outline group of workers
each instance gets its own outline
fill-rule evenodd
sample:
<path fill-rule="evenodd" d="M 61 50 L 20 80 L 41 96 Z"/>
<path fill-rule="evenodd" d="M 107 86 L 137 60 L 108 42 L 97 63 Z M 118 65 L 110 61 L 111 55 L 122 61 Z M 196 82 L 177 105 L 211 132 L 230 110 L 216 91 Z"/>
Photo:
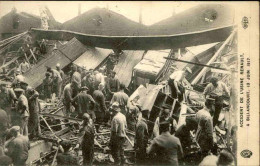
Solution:
<path fill-rule="evenodd" d="M 150 111 L 143 108 L 137 104 L 134 104 L 129 101 L 129 97 L 124 91 L 126 86 L 120 83 L 114 71 L 110 70 L 109 74 L 105 73 L 105 69 L 93 70 L 88 70 L 72 65 L 69 82 L 65 85 L 65 75 L 61 68 L 60 64 L 57 64 L 56 69 L 47 68 L 46 77 L 43 81 L 43 93 L 45 99 L 49 99 L 54 94 L 63 101 L 65 107 L 64 113 L 67 117 L 73 114 L 84 121 L 81 127 L 77 147 L 82 149 L 83 165 L 93 165 L 95 132 L 99 132 L 100 124 L 111 125 L 110 145 L 111 153 L 114 160 L 114 164 L 121 165 L 125 163 L 124 152 L 124 144 L 127 138 L 127 130 L 131 130 L 135 132 L 135 139 L 136 163 L 141 165 L 145 164 L 178 165 L 183 159 L 186 148 L 190 146 L 193 142 L 190 135 L 191 131 L 196 131 L 195 137 L 195 141 L 201 149 L 202 157 L 206 157 L 213 148 L 213 133 L 214 127 L 221 123 L 220 114 L 223 107 L 223 94 L 229 95 L 229 91 L 225 84 L 219 81 L 214 77 L 204 90 L 204 94 L 206 99 L 204 108 L 198 111 L 195 118 L 187 117 L 185 123 L 177 129 L 177 120 L 170 116 L 170 108 L 162 108 L 159 116 L 153 124 L 153 133 L 149 132 L 150 123 L 149 118 Z M 24 165 L 28 157 L 29 144 L 28 135 L 28 125 L 30 125 L 30 135 L 35 136 L 40 135 L 39 120 L 39 111 L 40 109 L 38 100 L 39 94 L 36 90 L 30 87 L 24 80 L 20 78 L 10 86 L 5 83 L 1 83 L 1 108 L 0 113 L 1 117 L 0 130 L 1 143 L 5 154 L 10 157 L 14 165 Z M 177 92 L 171 95 L 181 103 L 184 99 L 184 95 L 185 88 L 182 82 L 187 73 L 192 73 L 188 68 L 179 75 L 171 75 L 168 84 L 174 86 L 174 92 Z M 57 161 L 58 165 L 79 165 L 78 160 L 68 151 L 71 147 L 71 143 L 66 141 L 59 141 L 62 146 L 63 153 L 57 155 Z M 229 152 L 222 152 L 222 156 L 231 158 L 229 164 L 233 163 L 233 157 L 230 157 Z M 221 165 L 221 156 L 216 161 L 216 165 Z M 9 133 L 10 140 L 5 141 L 8 134 L 5 133 Z"/>

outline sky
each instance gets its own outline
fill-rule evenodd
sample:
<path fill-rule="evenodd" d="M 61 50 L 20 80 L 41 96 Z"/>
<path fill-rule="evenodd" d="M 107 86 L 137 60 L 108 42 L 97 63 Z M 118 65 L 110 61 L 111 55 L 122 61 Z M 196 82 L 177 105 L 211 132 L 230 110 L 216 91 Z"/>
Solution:
<path fill-rule="evenodd" d="M 0 4 L 0 17 L 1 17 L 11 11 L 14 6 L 18 12 L 25 12 L 36 15 L 40 16 L 39 7 L 47 5 L 56 20 L 62 23 L 71 19 L 78 15 L 78 9 L 79 3 L 81 6 L 81 14 L 95 7 L 108 8 L 113 11 L 123 15 L 128 18 L 134 21 L 139 22 L 139 17 L 140 9 L 142 9 L 142 23 L 146 25 L 150 25 L 169 17 L 173 15 L 173 13 L 179 13 L 197 5 L 202 2 L 194 2 L 190 1 L 186 2 L 168 1 L 161 2 L 157 1 L 133 1 L 131 2 L 127 1 L 123 2 L 117 1 L 90 1 L 86 2 L 82 1 L 35 1 L 2 1 Z"/>

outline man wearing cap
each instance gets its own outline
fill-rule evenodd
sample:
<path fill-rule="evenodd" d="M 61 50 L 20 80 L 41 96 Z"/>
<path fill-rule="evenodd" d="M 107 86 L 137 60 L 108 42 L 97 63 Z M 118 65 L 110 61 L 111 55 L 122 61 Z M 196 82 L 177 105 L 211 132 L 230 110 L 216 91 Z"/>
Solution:
<path fill-rule="evenodd" d="M 171 117 L 170 116 L 170 110 L 168 108 L 164 107 L 161 112 L 161 116 L 157 117 L 157 119 L 156 119 L 153 131 L 153 136 L 156 137 L 161 134 L 160 127 L 160 123 L 164 121 L 168 121 L 170 125 L 170 133 L 173 134 L 175 133 L 177 127 L 177 123 L 176 120 Z"/>
<path fill-rule="evenodd" d="M 215 100 L 215 112 L 213 118 L 213 126 L 215 126 L 218 120 L 219 115 L 223 107 L 223 96 L 228 95 L 226 96 L 230 96 L 230 93 L 227 87 L 223 82 L 217 80 L 219 79 L 215 77 L 212 77 L 209 84 L 208 84 L 204 90 L 204 94 L 206 98 L 209 97 L 214 98 Z"/>
<path fill-rule="evenodd" d="M 98 90 L 95 90 L 93 94 L 93 97 L 96 103 L 95 113 L 96 115 L 96 121 L 99 123 L 101 123 L 105 121 L 107 119 L 105 119 L 107 112 L 107 108 L 105 102 L 105 97 L 102 91 L 103 91 L 104 87 L 104 86 L 101 82 L 98 87 Z"/>
<path fill-rule="evenodd" d="M 18 126 L 13 126 L 10 130 L 10 134 L 14 137 L 7 141 L 5 147 L 6 147 L 5 152 L 8 156 L 12 159 L 14 166 L 24 166 L 26 165 L 26 161 L 28 158 L 28 152 L 30 148 L 30 144 L 28 139 L 29 138 L 20 134 L 20 127 Z"/>
<path fill-rule="evenodd" d="M 109 97 L 108 100 L 111 100 L 114 93 L 118 92 L 120 87 L 120 83 L 118 79 L 119 78 L 115 78 L 116 72 L 112 71 L 111 70 L 111 74 L 110 74 L 106 85 Z"/>
<path fill-rule="evenodd" d="M 199 145 L 201 149 L 202 155 L 204 158 L 213 147 L 213 124 L 212 120 L 211 113 L 214 112 L 213 107 L 212 107 L 214 103 L 214 99 L 208 98 L 207 98 L 205 102 L 205 107 L 197 112 L 196 115 L 196 120 L 198 124 L 196 135 L 196 140 Z"/>
<path fill-rule="evenodd" d="M 0 96 L 0 108 L 1 108 L 6 111 L 8 117 L 9 123 L 11 122 L 12 114 L 13 111 L 12 110 L 14 106 L 15 102 L 16 100 L 17 102 L 17 99 L 15 93 L 12 88 L 8 87 L 8 84 L 4 82 L 3 82 L 1 83 L 0 84 L 1 88 L 0 91 L 1 89 Z"/>
<path fill-rule="evenodd" d="M 81 145 L 82 149 L 83 163 L 83 165 L 92 165 L 93 161 L 94 153 L 94 140 L 95 136 L 94 125 L 92 120 L 88 113 L 84 113 L 83 116 L 83 120 L 84 120 L 82 128 L 80 129 L 80 133 L 78 141 Z M 77 146 L 79 146 L 78 144 Z"/>
<path fill-rule="evenodd" d="M 12 122 L 20 126 L 20 133 L 23 135 L 28 136 L 28 124 L 29 112 L 28 101 L 24 94 L 24 90 L 19 88 L 17 88 L 14 90 L 18 99 L 18 101 L 16 107 L 16 114 L 17 114 L 16 118 L 18 118 Z"/>
<path fill-rule="evenodd" d="M 51 73 L 47 72 L 46 71 L 45 76 L 46 76 L 44 80 L 43 81 L 42 85 L 42 89 L 44 97 L 44 99 L 50 99 L 51 97 L 52 92 L 52 88 L 53 82 L 51 77 Z"/>
<path fill-rule="evenodd" d="M 146 163 L 146 150 L 148 143 L 148 138 L 149 138 L 147 122 L 149 111 L 150 110 L 141 110 L 142 118 L 141 120 L 137 122 L 136 129 L 135 141 L 136 155 L 137 164 L 141 164 L 141 165 Z"/>
<path fill-rule="evenodd" d="M 84 87 L 81 87 L 80 91 L 81 91 L 74 99 L 73 97 L 72 103 L 75 103 L 77 105 L 78 111 L 78 118 L 82 118 L 82 115 L 85 113 L 89 113 L 87 114 L 91 115 L 92 119 L 95 119 L 95 114 L 93 109 L 95 104 L 95 100 L 88 94 L 87 93 L 88 89 L 85 85 Z"/>
<path fill-rule="evenodd" d="M 70 152 L 71 146 L 71 142 L 67 140 L 63 140 L 61 143 L 62 149 L 65 151 L 62 153 L 58 153 L 57 156 L 57 165 L 59 166 L 63 166 L 67 165 L 65 166 L 75 165 L 79 165 L 79 158 L 75 155 L 71 153 Z"/>
<path fill-rule="evenodd" d="M 110 144 L 112 156 L 115 162 L 115 165 L 123 164 L 125 162 L 124 155 L 124 145 L 126 134 L 126 130 L 127 126 L 126 119 L 125 115 L 120 112 L 119 102 L 114 102 L 111 107 L 112 107 L 113 115 L 114 116 L 111 122 L 111 131 Z"/>
<path fill-rule="evenodd" d="M 176 71 L 170 75 L 170 80 L 169 78 L 168 83 L 171 89 L 172 95 L 173 98 L 177 98 L 179 102 L 182 102 L 184 98 L 183 97 L 185 90 L 185 85 L 186 77 L 193 72 L 191 70 L 189 67 L 186 67 L 184 71 L 179 70 L 177 71 Z"/>
<path fill-rule="evenodd" d="M 46 69 L 48 70 L 46 71 L 51 73 L 51 77 L 53 81 L 53 93 L 54 93 L 57 95 L 55 96 L 59 98 L 61 94 L 62 83 L 62 79 L 59 71 L 56 70 L 49 67 Z"/>
<path fill-rule="evenodd" d="M 110 103 L 118 102 L 122 113 L 125 115 L 126 115 L 127 109 L 127 107 L 129 96 L 124 92 L 125 86 L 124 84 L 120 84 L 120 91 L 115 93 L 114 94 L 112 98 Z"/>
<path fill-rule="evenodd" d="M 84 78 L 82 80 L 82 86 L 84 86 L 88 87 L 89 91 L 87 92 L 91 95 L 93 95 L 94 89 L 95 91 L 94 86 L 94 81 L 92 76 L 91 78 L 91 72 L 89 71 L 87 71 Z"/>
<path fill-rule="evenodd" d="M 165 121 L 160 123 L 160 127 L 161 135 L 160 135 L 153 139 L 152 143 L 151 144 L 148 148 L 147 150 L 148 154 L 150 157 L 153 156 L 153 164 L 156 165 L 156 164 L 161 165 L 174 165 L 178 166 L 178 160 L 182 158 L 183 156 L 183 152 L 179 139 L 173 135 L 171 135 L 169 131 L 170 129 L 170 123 L 167 121 Z"/>

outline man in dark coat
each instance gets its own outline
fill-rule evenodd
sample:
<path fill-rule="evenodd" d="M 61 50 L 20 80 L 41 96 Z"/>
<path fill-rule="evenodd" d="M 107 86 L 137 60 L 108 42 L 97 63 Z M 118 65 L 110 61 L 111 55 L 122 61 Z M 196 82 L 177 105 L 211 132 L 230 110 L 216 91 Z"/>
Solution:
<path fill-rule="evenodd" d="M 143 110 L 141 111 L 142 115 L 142 119 L 137 123 L 136 130 L 135 140 L 136 156 L 137 164 L 145 164 L 146 162 L 146 149 L 147 147 L 149 134 L 148 133 L 147 119 L 148 119 L 149 110 Z"/>
<path fill-rule="evenodd" d="M 89 113 L 87 114 L 91 115 L 92 119 L 95 119 L 95 114 L 93 108 L 95 104 L 95 100 L 93 99 L 91 95 L 87 94 L 87 92 L 88 88 L 84 86 L 84 87 L 81 88 L 81 92 L 72 100 L 72 103 L 75 103 L 77 105 L 78 109 L 78 118 L 82 118 L 82 115 L 85 113 Z"/>
<path fill-rule="evenodd" d="M 151 144 L 148 148 L 148 155 L 153 156 L 153 164 L 166 165 L 173 165 L 178 166 L 178 160 L 182 158 L 183 157 L 183 153 L 181 145 L 179 139 L 174 136 L 170 134 L 169 129 L 170 131 L 170 123 L 167 121 L 165 121 L 160 123 L 160 131 L 162 132 L 160 135 L 153 139 L 152 143 Z"/>
<path fill-rule="evenodd" d="M 95 91 L 94 86 L 94 80 L 92 76 L 91 77 L 91 73 L 92 72 L 88 71 L 87 70 L 86 75 L 82 80 L 82 86 L 84 86 L 88 87 L 89 91 L 87 92 L 91 95 L 93 95 L 94 89 Z"/>
<path fill-rule="evenodd" d="M 28 158 L 28 154 L 30 147 L 29 140 L 27 136 L 24 136 L 20 134 L 20 127 L 18 126 L 13 126 L 10 130 L 11 135 L 14 137 L 7 141 L 6 146 L 7 149 L 5 151 L 6 153 L 13 161 L 14 166 L 24 166 L 26 165 L 26 161 Z"/>
<path fill-rule="evenodd" d="M 42 89 L 45 101 L 46 99 L 50 99 L 52 94 L 52 86 L 53 84 L 51 76 L 50 78 L 51 74 L 52 73 L 46 72 L 45 75 L 46 76 L 44 80 L 43 81 L 42 85 Z"/>
<path fill-rule="evenodd" d="M 94 153 L 94 139 L 95 135 L 94 126 L 93 122 L 89 115 L 90 114 L 84 113 L 83 116 L 83 121 L 84 119 L 83 126 L 80 130 L 80 134 L 78 142 L 81 144 L 82 150 L 83 161 L 83 165 L 92 165 L 93 161 Z"/>
<path fill-rule="evenodd" d="M 120 86 L 120 82 L 119 82 L 118 78 L 115 77 L 116 73 L 117 72 L 112 71 L 109 76 L 110 76 L 108 79 L 106 86 L 107 87 L 108 95 L 108 97 L 109 95 L 108 100 L 111 100 L 114 93 L 119 91 Z"/>
<path fill-rule="evenodd" d="M 71 147 L 71 142 L 66 140 L 65 140 L 61 142 L 62 149 L 65 151 L 62 153 L 58 153 L 57 158 L 57 165 L 60 166 L 72 166 L 79 165 L 79 161 L 78 157 L 74 155 L 69 151 Z"/>

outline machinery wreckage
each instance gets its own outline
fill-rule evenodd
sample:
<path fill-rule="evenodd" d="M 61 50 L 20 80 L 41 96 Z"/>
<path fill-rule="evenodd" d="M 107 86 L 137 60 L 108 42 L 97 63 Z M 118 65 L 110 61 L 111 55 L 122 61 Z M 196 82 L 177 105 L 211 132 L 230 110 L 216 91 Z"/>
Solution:
<path fill-rule="evenodd" d="M 151 135 L 155 120 L 159 116 L 162 105 L 167 106 L 171 109 L 170 115 L 176 119 L 178 123 L 177 128 L 184 124 L 187 116 L 194 116 L 197 111 L 203 107 L 204 103 L 203 90 L 209 81 L 209 77 L 213 75 L 217 76 L 228 85 L 232 93 L 236 93 L 235 85 L 236 71 L 232 69 L 236 67 L 237 48 L 236 43 L 236 30 L 234 30 L 224 42 L 219 42 L 191 47 L 187 47 L 184 49 L 156 50 L 154 60 L 149 55 L 146 59 L 145 54 L 151 54 L 151 50 L 139 51 L 119 50 L 119 54 L 118 61 L 115 67 L 115 70 L 124 72 L 119 79 L 126 84 L 126 90 L 130 96 L 129 100 L 140 104 L 142 108 L 150 111 L 148 127 Z M 65 73 L 69 73 L 68 67 L 72 64 L 82 67 L 80 59 L 82 55 L 88 61 L 86 67 L 91 68 L 95 70 L 107 65 L 112 50 L 92 47 L 87 47 L 78 40 L 74 38 L 66 42 L 57 40 L 49 40 L 43 39 L 34 41 L 30 32 L 26 32 L 0 42 L 1 54 L 5 55 L 3 64 L 0 68 L 2 71 L 1 80 L 9 82 L 13 81 L 13 74 L 19 61 L 26 60 L 32 68 L 24 74 L 26 81 L 40 92 L 41 90 L 41 83 L 44 77 L 45 66 L 54 67 L 58 61 L 60 63 Z M 76 146 L 78 139 L 79 129 L 82 124 L 82 120 L 77 118 L 75 115 L 65 116 L 63 103 L 54 97 L 50 101 L 40 100 L 40 136 L 31 140 L 31 146 L 27 163 L 36 164 L 36 165 L 49 164 L 54 165 L 58 150 L 58 140 L 68 140 Z M 113 164 L 113 159 L 109 152 L 110 127 L 102 123 L 99 133 L 95 133 L 95 149 L 94 164 Z M 185 80 L 186 87 L 185 98 L 184 102 L 180 103 L 177 99 L 172 98 L 171 93 L 171 88 L 167 82 L 169 75 L 178 70 L 184 70 L 187 66 L 191 68 L 193 72 Z M 231 128 L 234 123 L 236 101 L 232 97 L 229 99 L 225 99 L 225 116 L 228 126 L 228 132 L 225 136 L 216 130 L 215 137 L 217 143 L 218 149 L 231 149 L 233 144 L 230 136 Z M 128 164 L 133 164 L 135 156 L 134 142 L 135 132 L 128 130 L 126 143 L 125 154 L 128 159 Z M 195 154 L 200 150 L 198 145 L 195 141 L 193 146 L 189 149 L 189 153 L 185 156 L 193 156 L 196 161 Z M 82 155 L 80 149 L 73 149 L 78 156 Z M 18 43 L 21 47 L 17 47 L 14 43 Z M 192 131 L 190 137 L 195 137 Z M 124 71 L 124 68 L 131 70 L 129 71 Z M 39 31 L 42 36 L 43 31 Z M 118 52 L 118 50 L 113 50 L 114 52 Z M 151 70 L 147 70 L 150 66 Z"/>

